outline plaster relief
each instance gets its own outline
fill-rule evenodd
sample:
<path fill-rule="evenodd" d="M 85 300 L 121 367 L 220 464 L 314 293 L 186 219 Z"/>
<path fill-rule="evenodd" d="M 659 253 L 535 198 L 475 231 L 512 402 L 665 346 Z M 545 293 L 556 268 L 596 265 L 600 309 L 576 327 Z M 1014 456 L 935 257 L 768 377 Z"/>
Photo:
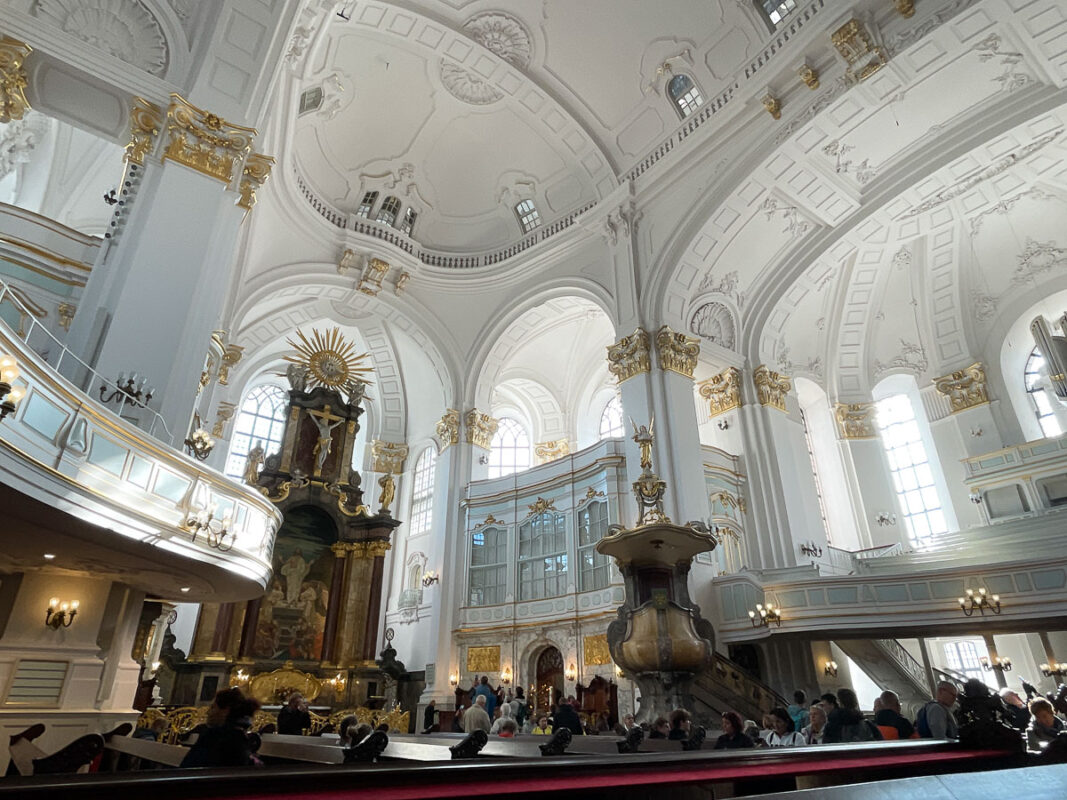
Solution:
<path fill-rule="evenodd" d="M 168 53 L 166 40 L 158 22 L 140 0 L 37 0 L 33 13 L 39 18 L 125 62 L 156 75 L 162 75 L 166 69 Z"/>

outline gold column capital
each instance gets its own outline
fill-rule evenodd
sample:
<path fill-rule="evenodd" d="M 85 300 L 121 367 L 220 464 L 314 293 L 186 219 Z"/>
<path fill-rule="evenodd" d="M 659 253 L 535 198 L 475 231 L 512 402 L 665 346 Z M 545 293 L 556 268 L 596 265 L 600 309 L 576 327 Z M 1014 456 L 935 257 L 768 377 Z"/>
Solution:
<path fill-rule="evenodd" d="M 459 440 L 460 416 L 458 410 L 449 408 L 445 412 L 440 420 L 436 423 L 435 430 L 439 443 L 439 451 L 443 453 L 449 446 L 458 444 Z"/>
<path fill-rule="evenodd" d="M 651 371 L 650 349 L 650 337 L 646 331 L 639 327 L 632 334 L 624 337 L 614 344 L 607 347 L 607 356 L 609 363 L 609 370 L 616 378 L 619 384 L 641 373 L 647 373 Z"/>
<path fill-rule="evenodd" d="M 235 179 L 235 167 L 242 163 L 251 150 L 253 141 L 257 134 L 256 129 L 228 123 L 217 115 L 194 106 L 177 93 L 172 93 L 166 121 L 167 141 L 162 161 L 172 160 L 228 185 Z"/>
<path fill-rule="evenodd" d="M 490 450 L 492 439 L 499 426 L 499 420 L 493 418 L 487 414 L 479 412 L 475 409 L 469 409 L 464 418 L 466 429 L 466 442 L 486 450 Z"/>
<path fill-rule="evenodd" d="M 660 368 L 667 371 L 672 371 L 689 378 L 693 378 L 696 365 L 700 350 L 699 340 L 686 334 L 673 331 L 668 325 L 664 325 L 658 331 L 656 337 L 656 345 Z"/>
<path fill-rule="evenodd" d="M 785 397 L 792 388 L 791 380 L 788 376 L 772 371 L 765 365 L 759 365 L 753 373 L 753 380 L 757 393 L 757 398 L 761 405 L 773 407 L 782 411 L 786 411 Z"/>
<path fill-rule="evenodd" d="M 146 158 L 151 151 L 158 135 L 163 126 L 163 111 L 156 105 L 140 97 L 135 97 L 130 107 L 130 140 L 126 146 L 124 158 L 126 162 L 143 166 Z"/>
<path fill-rule="evenodd" d="M 872 402 L 864 402 L 862 403 L 835 403 L 833 408 L 838 430 L 838 438 L 842 440 L 856 440 L 877 438 L 878 434 L 875 422 L 876 410 L 876 404 Z"/>
<path fill-rule="evenodd" d="M 983 365 L 980 361 L 965 368 L 934 379 L 933 382 L 938 392 L 949 397 L 951 412 L 954 413 L 985 404 L 989 402 L 986 376 Z"/>
<path fill-rule="evenodd" d="M 30 107 L 24 91 L 28 84 L 27 75 L 24 66 L 25 59 L 32 52 L 32 48 L 23 42 L 3 35 L 0 39 L 0 123 L 6 123 L 16 120 L 21 120 Z"/>
<path fill-rule="evenodd" d="M 409 452 L 409 446 L 404 443 L 396 443 L 379 440 L 372 440 L 372 471 L 397 475 L 402 473 L 405 460 Z"/>
<path fill-rule="evenodd" d="M 845 75 L 850 82 L 859 82 L 865 80 L 883 67 L 889 59 L 883 47 L 876 45 L 865 25 L 857 18 L 853 18 L 831 34 L 831 42 L 848 65 Z"/>
<path fill-rule="evenodd" d="M 741 370 L 735 367 L 730 367 L 697 385 L 700 396 L 709 401 L 709 416 L 714 417 L 743 406 L 741 390 Z"/>
<path fill-rule="evenodd" d="M 336 542 L 330 546 L 331 551 L 336 558 L 340 559 L 344 559 L 349 551 L 348 547 L 348 543 L 342 542 Z"/>
<path fill-rule="evenodd" d="M 256 191 L 266 183 L 271 173 L 272 167 L 276 162 L 274 157 L 254 152 L 249 154 L 242 169 L 242 176 L 239 187 L 240 197 L 236 204 L 249 212 L 256 203 Z"/>

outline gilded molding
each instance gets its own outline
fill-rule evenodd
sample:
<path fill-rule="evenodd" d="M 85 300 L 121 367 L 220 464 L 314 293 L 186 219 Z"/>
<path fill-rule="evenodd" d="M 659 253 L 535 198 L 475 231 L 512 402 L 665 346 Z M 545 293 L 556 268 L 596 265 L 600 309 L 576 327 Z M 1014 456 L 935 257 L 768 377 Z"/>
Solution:
<path fill-rule="evenodd" d="M 398 475 L 402 473 L 404 462 L 408 455 L 409 450 L 408 445 L 401 443 L 395 443 L 378 440 L 372 440 L 372 472 L 385 473 Z"/>
<path fill-rule="evenodd" d="M 799 68 L 797 73 L 801 80 L 810 90 L 814 90 L 818 89 L 820 85 L 819 74 L 818 70 L 804 62 Z"/>
<path fill-rule="evenodd" d="M 877 438 L 878 434 L 876 423 L 876 404 L 872 402 L 866 403 L 834 403 L 834 415 L 838 430 L 838 438 L 842 440 L 856 440 Z"/>
<path fill-rule="evenodd" d="M 648 333 L 638 327 L 632 335 L 624 337 L 614 344 L 607 347 L 607 356 L 609 363 L 609 370 L 616 378 L 619 384 L 639 374 L 651 372 L 650 341 Z"/>
<path fill-rule="evenodd" d="M 656 342 L 659 365 L 661 369 L 675 372 L 689 378 L 693 377 L 700 350 L 699 340 L 683 333 L 675 332 L 669 326 L 663 325 L 656 334 Z"/>
<path fill-rule="evenodd" d="M 742 374 L 740 368 L 730 367 L 725 370 L 698 384 L 700 396 L 708 400 L 709 404 L 709 416 L 714 417 L 742 406 L 741 383 Z"/>
<path fill-rule="evenodd" d="M 471 409 L 466 413 L 464 420 L 466 429 L 465 438 L 466 442 L 486 450 L 490 450 L 492 439 L 498 429 L 499 421 L 486 414 L 478 412 L 477 409 Z"/>
<path fill-rule="evenodd" d="M 217 380 L 219 385 L 228 386 L 229 375 L 230 369 L 234 367 L 240 361 L 243 356 L 244 347 L 229 343 L 224 345 L 221 363 L 219 367 Z"/>
<path fill-rule="evenodd" d="M 455 409 L 447 409 L 445 413 L 442 417 L 436 424 L 435 428 L 436 434 L 440 444 L 440 452 L 443 452 L 450 446 L 458 444 L 459 440 L 460 417 L 459 412 Z"/>
<path fill-rule="evenodd" d="M 481 673 L 500 672 L 500 645 L 492 646 L 468 647 L 467 654 L 466 671 L 470 673 Z"/>
<path fill-rule="evenodd" d="M 236 204 L 249 212 L 256 203 L 256 191 L 264 185 L 268 179 L 275 161 L 274 157 L 258 153 L 251 153 L 246 160 L 242 170 L 242 176 L 239 188 L 240 197 Z"/>
<path fill-rule="evenodd" d="M 163 112 L 158 106 L 140 97 L 135 97 L 130 110 L 130 140 L 126 146 L 124 158 L 126 162 L 143 166 L 146 158 L 152 150 L 158 135 L 163 125 Z"/>
<path fill-rule="evenodd" d="M 491 525 L 507 525 L 504 521 L 496 518 L 491 512 L 483 522 L 474 526 L 473 531 Z"/>
<path fill-rule="evenodd" d="M 593 499 L 597 497 L 605 497 L 605 492 L 597 490 L 591 486 L 587 488 L 587 490 L 584 499 L 588 500 Z"/>
<path fill-rule="evenodd" d="M 765 110 L 771 115 L 774 120 L 780 120 L 782 115 L 781 112 L 782 106 L 780 100 L 769 91 L 762 97 L 761 102 Z"/>
<path fill-rule="evenodd" d="M 765 365 L 759 365 L 753 373 L 753 380 L 757 393 L 758 400 L 762 406 L 771 406 L 782 411 L 786 411 L 785 397 L 792 388 L 791 378 L 772 371 Z"/>
<path fill-rule="evenodd" d="M 543 513 L 549 510 L 557 510 L 553 500 L 547 500 L 544 498 L 539 496 L 533 504 L 529 504 L 528 507 L 531 516 Z"/>
<path fill-rule="evenodd" d="M 382 288 L 384 278 L 390 267 L 389 263 L 377 258 L 370 258 L 367 261 L 357 288 L 363 293 L 372 296 L 376 296 Z"/>
<path fill-rule="evenodd" d="M 346 548 L 353 558 L 360 559 L 372 559 L 378 557 L 384 557 L 387 552 L 391 549 L 391 545 L 388 541 L 376 539 L 346 543 Z"/>
<path fill-rule="evenodd" d="M 859 19 L 853 18 L 833 33 L 830 40 L 847 63 L 846 76 L 851 82 L 860 82 L 871 76 L 885 65 L 888 60 L 885 50 L 881 46 L 875 45 L 869 32 Z"/>
<path fill-rule="evenodd" d="M 216 412 L 216 417 L 212 432 L 212 436 L 219 438 L 225 438 L 225 431 L 227 423 L 233 418 L 237 405 L 234 403 L 226 401 L 221 401 L 218 405 Z"/>
<path fill-rule="evenodd" d="M 952 414 L 989 402 L 986 377 L 983 366 L 980 361 L 975 363 L 963 369 L 938 378 L 933 381 L 938 392 L 949 397 Z"/>
<path fill-rule="evenodd" d="M 24 66 L 25 58 L 32 52 L 32 48 L 20 41 L 3 35 L 0 39 L 0 123 L 6 123 L 16 120 L 21 120 L 30 107 L 24 92 L 28 84 L 27 75 Z"/>
<path fill-rule="evenodd" d="M 612 663 L 607 641 L 606 634 L 597 634 L 583 637 L 583 665 L 590 666 L 608 664 Z"/>
<path fill-rule="evenodd" d="M 57 307 L 57 315 L 60 326 L 66 331 L 68 331 L 76 313 L 77 307 L 71 303 L 61 302 Z"/>
<path fill-rule="evenodd" d="M 195 107 L 176 93 L 172 93 L 170 106 L 167 113 L 167 134 L 168 140 L 162 160 L 173 160 L 229 185 L 235 178 L 234 169 L 250 152 L 254 138 L 257 134 L 256 129 L 231 124 L 214 114 Z"/>
<path fill-rule="evenodd" d="M 569 440 L 565 439 L 555 440 L 535 444 L 535 454 L 538 464 L 547 463 L 570 454 L 570 449 Z"/>
<path fill-rule="evenodd" d="M 894 0 L 896 10 L 905 18 L 909 18 L 913 16 L 915 12 L 914 0 Z"/>

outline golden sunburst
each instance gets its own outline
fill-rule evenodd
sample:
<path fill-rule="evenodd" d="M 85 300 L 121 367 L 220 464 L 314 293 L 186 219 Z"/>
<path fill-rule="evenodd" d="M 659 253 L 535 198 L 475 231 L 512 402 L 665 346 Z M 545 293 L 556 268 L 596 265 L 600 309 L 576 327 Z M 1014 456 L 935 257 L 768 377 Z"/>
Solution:
<path fill-rule="evenodd" d="M 300 341 L 288 339 L 287 343 L 296 350 L 297 356 L 286 356 L 284 360 L 306 367 L 309 373 L 308 383 L 334 389 L 343 388 L 352 381 L 370 382 L 364 376 L 373 371 L 372 367 L 364 365 L 370 353 L 355 354 L 355 344 L 346 340 L 339 328 L 335 327 L 324 334 L 313 328 L 310 341 L 300 329 L 295 332 Z"/>

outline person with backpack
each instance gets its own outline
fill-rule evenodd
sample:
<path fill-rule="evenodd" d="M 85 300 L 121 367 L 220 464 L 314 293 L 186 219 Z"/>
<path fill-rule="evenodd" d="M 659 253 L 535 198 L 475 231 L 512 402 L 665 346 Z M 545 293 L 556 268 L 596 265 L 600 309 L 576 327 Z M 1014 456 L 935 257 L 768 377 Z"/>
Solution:
<path fill-rule="evenodd" d="M 787 707 L 787 712 L 793 721 L 795 730 L 800 731 L 804 729 L 810 723 L 809 712 L 805 706 L 806 698 L 806 694 L 801 690 L 797 690 L 793 694 L 794 702 Z"/>
<path fill-rule="evenodd" d="M 958 739 L 958 725 L 952 710 L 957 700 L 958 692 L 956 685 L 948 681 L 940 681 L 937 686 L 935 698 L 927 703 L 920 709 L 916 721 L 915 728 L 921 738 L 946 739 Z"/>
<path fill-rule="evenodd" d="M 859 706 L 858 697 L 852 689 L 843 688 L 837 691 L 838 707 L 831 712 L 828 718 L 823 739 L 824 744 L 882 740 L 883 736 L 876 726 L 865 718 Z"/>

